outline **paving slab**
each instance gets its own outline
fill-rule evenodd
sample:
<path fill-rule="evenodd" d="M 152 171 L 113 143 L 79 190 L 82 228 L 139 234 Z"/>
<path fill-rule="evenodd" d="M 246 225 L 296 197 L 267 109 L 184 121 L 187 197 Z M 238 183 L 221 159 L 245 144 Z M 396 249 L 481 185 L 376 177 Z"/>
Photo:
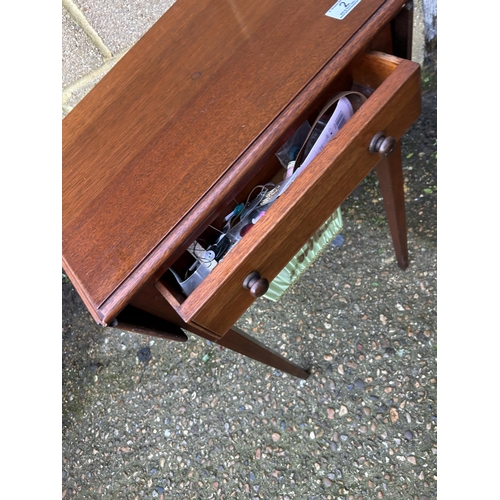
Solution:
<path fill-rule="evenodd" d="M 75 4 L 79 7 L 92 26 L 99 34 L 103 41 L 110 50 L 114 54 L 129 48 L 159 19 L 174 2 L 174 0 L 151 0 L 146 2 L 142 0 L 75 0 Z"/>
<path fill-rule="evenodd" d="M 101 54 L 95 45 L 93 45 L 83 30 L 74 21 L 63 6 L 62 11 L 62 86 L 64 87 L 83 77 L 103 64 L 103 59 Z"/>

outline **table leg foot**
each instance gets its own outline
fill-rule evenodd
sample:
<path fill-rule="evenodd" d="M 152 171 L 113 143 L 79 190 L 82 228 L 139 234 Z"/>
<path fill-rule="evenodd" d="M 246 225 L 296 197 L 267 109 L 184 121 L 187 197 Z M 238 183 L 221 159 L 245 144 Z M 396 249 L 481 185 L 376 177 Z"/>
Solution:
<path fill-rule="evenodd" d="M 238 328 L 234 327 L 221 338 L 216 343 L 246 356 L 302 379 L 306 379 L 311 375 L 308 371 L 291 362 L 274 352 L 258 341 Z"/>

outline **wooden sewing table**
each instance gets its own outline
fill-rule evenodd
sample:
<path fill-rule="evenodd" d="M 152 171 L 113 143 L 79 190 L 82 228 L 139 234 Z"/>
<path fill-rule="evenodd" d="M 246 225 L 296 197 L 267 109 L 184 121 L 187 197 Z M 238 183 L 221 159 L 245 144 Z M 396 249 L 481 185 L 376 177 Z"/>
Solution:
<path fill-rule="evenodd" d="M 314 0 L 178 0 L 63 120 L 63 268 L 98 324 L 185 342 L 185 330 L 298 377 L 308 378 L 309 372 L 280 356 L 232 325 L 266 289 L 269 283 L 375 166 L 378 175 L 399 266 L 404 269 L 408 264 L 403 186 L 399 140 L 420 113 L 420 67 L 411 60 L 412 5 L 401 0 Z M 189 247 L 196 240 L 207 239 L 236 204 L 246 199 L 254 186 L 263 184 L 283 170 L 274 154 L 306 119 L 313 119 L 325 102 L 335 93 L 354 88 L 363 92 L 369 98 L 280 198 L 188 297 L 182 293 L 170 270 L 189 265 Z"/>

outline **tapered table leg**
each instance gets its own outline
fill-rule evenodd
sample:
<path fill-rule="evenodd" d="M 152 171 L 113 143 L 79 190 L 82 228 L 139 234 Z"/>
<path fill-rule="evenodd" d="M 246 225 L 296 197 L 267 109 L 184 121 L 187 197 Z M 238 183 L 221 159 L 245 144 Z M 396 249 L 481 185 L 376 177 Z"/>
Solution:
<path fill-rule="evenodd" d="M 390 229 L 397 260 L 399 267 L 403 270 L 407 268 L 409 263 L 408 256 L 407 237 L 406 218 L 402 167 L 401 148 L 400 141 L 398 141 L 392 153 L 377 164 L 376 169 L 384 202 L 384 206 Z"/>
<path fill-rule="evenodd" d="M 221 338 L 197 325 L 190 323 L 185 323 L 178 314 L 164 298 L 155 286 L 147 284 L 134 297 L 132 302 L 134 306 L 156 317 L 156 321 L 163 320 L 169 324 L 162 329 L 177 334 L 180 328 L 251 358 L 302 379 L 307 379 L 310 373 L 274 352 L 258 341 L 238 328 L 234 327 Z M 136 329 L 138 333 L 152 334 L 143 330 Z M 174 340 L 181 340 L 179 337 Z"/>
<path fill-rule="evenodd" d="M 309 372 L 291 362 L 274 352 L 258 341 L 238 328 L 234 327 L 216 342 L 218 344 L 245 355 L 260 362 L 302 379 L 307 379 L 310 374 Z"/>

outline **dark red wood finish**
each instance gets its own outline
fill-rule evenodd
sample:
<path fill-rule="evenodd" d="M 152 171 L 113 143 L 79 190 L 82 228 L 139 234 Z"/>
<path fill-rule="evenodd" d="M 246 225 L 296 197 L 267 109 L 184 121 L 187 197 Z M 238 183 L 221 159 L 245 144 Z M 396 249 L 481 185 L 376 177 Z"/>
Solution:
<path fill-rule="evenodd" d="M 229 189 L 249 178 L 249 163 L 241 164 L 240 158 L 264 133 L 266 142 L 278 116 L 295 122 L 298 116 L 294 108 L 283 116 L 283 111 L 298 98 L 309 105 L 316 92 L 326 85 L 315 77 L 343 49 L 342 57 L 333 65 L 341 67 L 369 40 L 398 9 L 402 1 L 364 0 L 341 22 L 324 15 L 333 4 L 329 1 L 269 0 L 250 3 L 239 0 L 225 2 L 178 0 L 63 121 L 63 253 L 65 270 L 102 323 L 112 318 L 126 303 L 120 289 L 129 297 L 169 258 L 176 258 L 175 249 L 192 238 L 200 224 L 212 216 Z M 274 132 L 276 140 L 286 132 L 281 124 Z M 362 29 L 375 20 L 379 23 L 361 36 Z M 117 300 L 116 309 L 105 302 Z"/>
<path fill-rule="evenodd" d="M 418 65 L 380 54 L 364 54 L 371 49 L 409 57 L 411 42 L 411 11 L 402 8 L 404 0 L 362 0 L 343 21 L 324 16 L 335 1 L 267 0 L 178 0 L 63 121 L 63 266 L 97 323 L 185 342 L 183 329 L 303 379 L 309 373 L 231 325 L 263 290 L 244 289 L 243 282 L 248 274 L 259 270 L 262 282 L 270 280 L 378 162 L 367 150 L 370 138 L 380 129 L 399 138 L 420 112 Z M 293 131 L 334 93 L 353 83 L 378 89 L 344 129 L 336 142 L 332 142 L 284 197 L 273 206 L 274 212 L 242 242 L 187 300 L 178 294 L 162 276 L 217 215 L 223 215 L 234 197 L 248 192 L 257 180 L 262 181 L 274 160 L 274 153 Z M 393 155 L 376 166 L 400 267 L 407 266 L 406 232 L 399 146 Z M 282 254 L 276 254 L 276 234 L 285 244 Z"/>

